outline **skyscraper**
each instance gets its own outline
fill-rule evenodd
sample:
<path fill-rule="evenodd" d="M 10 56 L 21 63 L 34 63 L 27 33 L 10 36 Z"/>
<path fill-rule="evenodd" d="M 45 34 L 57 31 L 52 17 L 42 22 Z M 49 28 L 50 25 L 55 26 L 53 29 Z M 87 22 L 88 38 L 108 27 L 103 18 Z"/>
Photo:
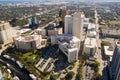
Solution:
<path fill-rule="evenodd" d="M 116 45 L 113 56 L 111 64 L 111 71 L 110 69 L 111 73 L 110 71 L 111 79 L 112 80 L 120 80 L 120 42 L 117 42 Z"/>
<path fill-rule="evenodd" d="M 13 40 L 12 39 L 13 35 L 12 30 L 10 26 L 9 22 L 3 22 L 5 21 L 1 22 L 0 23 L 0 45 L 1 43 L 3 47 L 5 45 L 12 42 Z"/>
<path fill-rule="evenodd" d="M 84 14 L 81 12 L 75 12 L 73 15 L 73 23 L 72 34 L 77 37 L 82 41 L 83 31 L 83 26 Z"/>
<path fill-rule="evenodd" d="M 63 29 L 63 33 L 64 31 L 64 19 L 67 13 L 68 12 L 64 9 L 60 9 L 59 14 L 59 27 L 62 27 Z"/>
<path fill-rule="evenodd" d="M 37 17 L 33 17 L 29 19 L 29 28 L 34 29 L 36 29 L 38 26 L 38 22 L 36 18 Z"/>
<path fill-rule="evenodd" d="M 72 34 L 72 25 L 73 27 L 72 23 L 73 21 L 72 20 L 72 16 L 70 15 L 66 15 L 65 18 L 65 26 L 64 33 L 67 34 Z"/>

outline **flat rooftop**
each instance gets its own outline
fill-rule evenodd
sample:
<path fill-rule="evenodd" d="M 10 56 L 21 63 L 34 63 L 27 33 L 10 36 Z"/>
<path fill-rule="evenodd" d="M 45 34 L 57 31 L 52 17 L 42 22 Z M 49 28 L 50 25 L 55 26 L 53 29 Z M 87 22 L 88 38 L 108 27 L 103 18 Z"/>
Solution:
<path fill-rule="evenodd" d="M 95 24 L 93 23 L 89 23 L 88 29 L 95 29 Z"/>
<path fill-rule="evenodd" d="M 15 40 L 26 42 L 27 42 L 39 39 L 40 37 L 40 35 L 25 35 L 21 36 L 15 37 Z"/>
<path fill-rule="evenodd" d="M 85 46 L 88 47 L 96 47 L 97 46 L 96 39 L 97 38 L 86 38 L 85 41 Z"/>
<path fill-rule="evenodd" d="M 112 56 L 113 56 L 113 50 L 110 50 L 109 46 L 104 46 L 105 55 Z"/>

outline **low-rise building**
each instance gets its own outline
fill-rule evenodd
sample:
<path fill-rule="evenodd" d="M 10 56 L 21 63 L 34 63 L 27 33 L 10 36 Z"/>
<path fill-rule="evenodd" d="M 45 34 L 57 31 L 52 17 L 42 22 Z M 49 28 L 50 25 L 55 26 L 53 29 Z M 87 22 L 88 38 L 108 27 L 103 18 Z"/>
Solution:
<path fill-rule="evenodd" d="M 52 30 L 48 30 L 48 36 L 50 36 L 56 34 L 62 34 L 62 28 L 56 28 Z"/>
<path fill-rule="evenodd" d="M 38 48 L 45 47 L 46 43 L 46 39 L 42 39 L 42 36 L 40 35 L 26 35 L 28 36 L 24 35 L 20 35 L 22 36 L 18 36 L 14 38 L 14 42 L 17 49 L 22 50 L 26 50 L 27 51 L 31 50 L 35 48 Z"/>
<path fill-rule="evenodd" d="M 112 61 L 113 53 L 113 47 L 108 46 L 104 46 L 104 52 L 106 57 L 107 55 L 110 59 L 110 61 Z"/>
<path fill-rule="evenodd" d="M 76 61 L 78 58 L 78 53 L 80 49 L 80 39 L 79 39 L 76 37 L 70 34 L 58 34 L 60 35 L 55 35 L 51 36 L 51 43 L 52 45 L 57 44 L 58 44 L 60 49 L 68 58 L 68 62 L 70 63 Z"/>
<path fill-rule="evenodd" d="M 95 38 L 96 36 L 96 31 L 88 31 L 87 36 L 88 37 Z"/>
<path fill-rule="evenodd" d="M 88 28 L 89 24 L 90 24 L 89 19 L 90 18 L 84 18 L 83 25 L 84 28 Z"/>
<path fill-rule="evenodd" d="M 94 38 L 86 38 L 85 40 L 84 49 L 84 53 L 89 54 L 89 56 L 93 57 L 95 55 L 97 46 L 96 41 L 96 39 Z"/>

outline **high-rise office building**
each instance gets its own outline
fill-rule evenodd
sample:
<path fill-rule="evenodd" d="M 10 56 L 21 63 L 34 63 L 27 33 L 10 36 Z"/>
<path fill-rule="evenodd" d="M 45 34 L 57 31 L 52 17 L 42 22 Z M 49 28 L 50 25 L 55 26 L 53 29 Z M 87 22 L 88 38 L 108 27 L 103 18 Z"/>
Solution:
<path fill-rule="evenodd" d="M 72 25 L 73 27 L 72 23 L 73 21 L 72 20 L 72 16 L 70 15 L 66 15 L 65 18 L 65 26 L 64 33 L 67 34 L 72 34 Z"/>
<path fill-rule="evenodd" d="M 110 69 L 111 73 L 110 71 L 111 79 L 112 80 L 120 80 L 120 42 L 117 42 L 116 45 L 113 56 L 111 64 L 111 69 L 110 67 L 111 71 Z"/>
<path fill-rule="evenodd" d="M 64 19 L 67 13 L 68 12 L 64 9 L 60 9 L 59 14 L 59 27 L 62 27 L 63 29 L 63 33 L 64 31 Z"/>
<path fill-rule="evenodd" d="M 72 34 L 77 37 L 81 40 L 82 40 L 83 32 L 83 26 L 84 14 L 81 12 L 75 12 L 73 15 L 73 23 Z"/>
<path fill-rule="evenodd" d="M 13 35 L 12 30 L 10 26 L 9 22 L 5 22 L 3 21 L 1 22 L 0 23 L 0 44 L 2 44 L 2 46 L 3 46 L 13 41 L 12 39 Z"/>
<path fill-rule="evenodd" d="M 35 18 L 37 17 L 33 17 L 29 19 L 29 28 L 34 29 L 36 29 L 38 27 L 38 23 L 39 24 L 37 19 Z"/>

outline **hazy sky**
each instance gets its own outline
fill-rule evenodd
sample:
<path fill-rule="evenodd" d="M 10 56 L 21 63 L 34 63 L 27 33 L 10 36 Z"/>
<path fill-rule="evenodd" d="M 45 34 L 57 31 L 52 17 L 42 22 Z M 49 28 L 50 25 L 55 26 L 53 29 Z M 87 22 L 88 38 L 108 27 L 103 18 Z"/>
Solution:
<path fill-rule="evenodd" d="M 120 0 L 0 0 L 1 1 L 86 1 L 99 2 L 120 2 Z"/>

